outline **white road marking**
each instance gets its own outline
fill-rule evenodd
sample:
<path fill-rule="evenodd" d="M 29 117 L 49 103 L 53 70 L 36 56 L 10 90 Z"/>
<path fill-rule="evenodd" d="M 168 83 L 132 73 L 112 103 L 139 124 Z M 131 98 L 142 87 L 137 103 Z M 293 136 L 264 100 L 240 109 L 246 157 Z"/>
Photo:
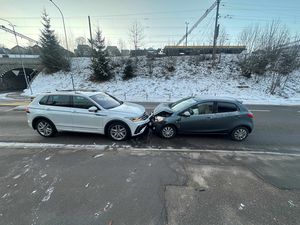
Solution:
<path fill-rule="evenodd" d="M 126 151 L 127 152 L 166 152 L 189 153 L 215 153 L 236 154 L 234 155 L 242 154 L 240 155 L 247 154 L 267 155 L 284 156 L 293 156 L 300 157 L 300 153 L 284 153 L 253 149 L 229 150 L 204 149 L 187 149 L 189 148 L 184 149 L 168 148 L 164 149 L 154 148 L 135 148 L 128 145 L 121 145 L 117 148 L 114 149 L 122 152 Z M 102 151 L 107 150 L 111 150 L 113 146 L 109 145 L 76 145 L 66 144 L 36 143 L 32 143 L 0 142 L 0 148 L 19 149 L 39 149 L 37 150 L 53 148 L 54 149 L 58 149 L 81 150 L 98 150 Z"/>
<path fill-rule="evenodd" d="M 251 112 L 271 112 L 271 110 L 265 110 L 261 109 L 263 110 L 257 109 L 250 109 Z"/>

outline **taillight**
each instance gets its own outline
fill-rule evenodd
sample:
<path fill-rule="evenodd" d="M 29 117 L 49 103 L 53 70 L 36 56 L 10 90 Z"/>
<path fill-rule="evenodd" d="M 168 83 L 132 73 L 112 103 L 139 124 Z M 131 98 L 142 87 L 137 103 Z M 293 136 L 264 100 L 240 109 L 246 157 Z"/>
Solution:
<path fill-rule="evenodd" d="M 246 115 L 250 118 L 254 118 L 254 117 L 253 113 L 249 113 Z"/>
<path fill-rule="evenodd" d="M 26 114 L 27 113 L 31 113 L 30 112 L 28 105 L 25 109 Z"/>

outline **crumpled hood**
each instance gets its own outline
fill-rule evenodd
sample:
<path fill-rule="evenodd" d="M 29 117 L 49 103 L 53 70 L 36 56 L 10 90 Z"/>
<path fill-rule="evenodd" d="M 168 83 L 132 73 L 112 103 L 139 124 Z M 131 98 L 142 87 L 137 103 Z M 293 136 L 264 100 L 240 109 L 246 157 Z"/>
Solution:
<path fill-rule="evenodd" d="M 168 103 L 162 103 L 160 104 L 154 109 L 153 114 L 154 116 L 162 112 L 166 112 L 171 114 L 174 113 L 170 107 L 169 107 Z"/>
<path fill-rule="evenodd" d="M 109 110 L 109 111 L 122 114 L 125 116 L 132 117 L 138 117 L 142 116 L 145 112 L 145 108 L 142 106 L 137 104 L 125 102 L 123 104 L 117 107 L 110 109 Z"/>

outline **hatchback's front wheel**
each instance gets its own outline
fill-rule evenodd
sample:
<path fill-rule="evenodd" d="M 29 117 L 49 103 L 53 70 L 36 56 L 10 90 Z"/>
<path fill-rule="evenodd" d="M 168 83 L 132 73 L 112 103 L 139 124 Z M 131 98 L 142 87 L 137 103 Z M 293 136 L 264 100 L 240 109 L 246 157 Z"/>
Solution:
<path fill-rule="evenodd" d="M 176 128 L 174 126 L 170 125 L 167 125 L 165 126 L 161 129 L 160 134 L 163 138 L 169 139 L 173 138 L 176 134 Z"/>
<path fill-rule="evenodd" d="M 45 137 L 49 137 L 53 136 L 56 132 L 56 129 L 53 123 L 45 119 L 41 119 L 37 121 L 36 127 L 37 131 L 41 136 Z"/>
<path fill-rule="evenodd" d="M 242 141 L 246 139 L 248 137 L 249 131 L 246 127 L 240 126 L 241 127 L 236 127 L 231 133 L 231 138 L 236 141 Z"/>
<path fill-rule="evenodd" d="M 113 139 L 117 141 L 122 141 L 126 140 L 129 136 L 130 135 L 130 131 L 126 125 L 120 122 L 116 122 L 112 124 L 111 124 L 108 129 L 108 135 Z"/>

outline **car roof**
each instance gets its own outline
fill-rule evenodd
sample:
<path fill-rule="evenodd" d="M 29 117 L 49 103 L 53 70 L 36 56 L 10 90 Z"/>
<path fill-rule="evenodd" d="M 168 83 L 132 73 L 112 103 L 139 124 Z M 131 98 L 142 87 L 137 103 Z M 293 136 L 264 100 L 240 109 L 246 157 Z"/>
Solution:
<path fill-rule="evenodd" d="M 228 97 L 212 96 L 194 96 L 196 97 L 192 97 L 197 101 L 199 102 L 206 101 L 216 101 L 225 102 L 238 103 L 242 103 L 242 102 L 234 98 Z"/>

